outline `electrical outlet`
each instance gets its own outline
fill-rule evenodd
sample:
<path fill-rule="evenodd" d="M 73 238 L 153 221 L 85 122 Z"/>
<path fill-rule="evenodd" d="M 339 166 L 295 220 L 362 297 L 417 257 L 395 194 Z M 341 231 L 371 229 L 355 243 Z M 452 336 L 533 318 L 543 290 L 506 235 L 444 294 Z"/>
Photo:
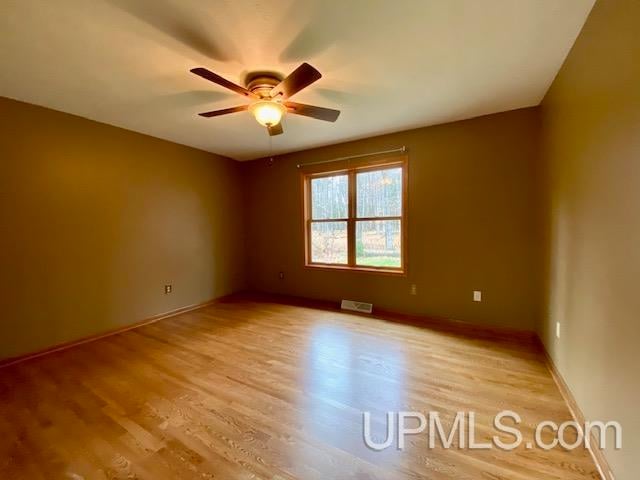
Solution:
<path fill-rule="evenodd" d="M 413 295 L 417 295 L 417 285 L 415 284 L 411 284 L 410 289 L 410 294 Z"/>
<path fill-rule="evenodd" d="M 560 322 L 556 322 L 556 338 L 560 339 L 561 330 L 561 326 Z"/>
<path fill-rule="evenodd" d="M 167 284 L 164 289 L 165 293 L 166 294 L 170 294 L 172 291 L 172 286 L 171 284 Z"/>
<path fill-rule="evenodd" d="M 278 274 L 278 278 L 281 280 L 283 280 L 285 276 L 283 271 L 280 271 Z"/>
<path fill-rule="evenodd" d="M 480 291 L 474 291 L 473 294 L 473 301 L 476 302 L 481 302 L 482 300 L 482 292 Z"/>

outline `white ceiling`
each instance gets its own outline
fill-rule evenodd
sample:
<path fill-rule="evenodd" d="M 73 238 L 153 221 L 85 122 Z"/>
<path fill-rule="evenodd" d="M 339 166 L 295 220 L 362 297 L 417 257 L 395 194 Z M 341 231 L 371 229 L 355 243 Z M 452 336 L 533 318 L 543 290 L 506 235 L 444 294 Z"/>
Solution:
<path fill-rule="evenodd" d="M 244 98 L 189 73 L 193 66 L 203 66 L 239 84 L 248 71 L 266 69 L 287 73 L 306 60 L 321 71 L 323 78 L 294 97 L 295 101 L 340 109 L 343 113 L 335 125 L 290 114 L 283 120 L 285 134 L 273 138 L 273 152 L 280 153 L 535 105 L 541 101 L 587 17 L 595 0 L 3 0 L 0 5 L 0 94 L 238 159 L 252 159 L 269 153 L 269 137 L 247 112 L 209 119 L 196 116 L 198 112 L 244 104 Z"/>

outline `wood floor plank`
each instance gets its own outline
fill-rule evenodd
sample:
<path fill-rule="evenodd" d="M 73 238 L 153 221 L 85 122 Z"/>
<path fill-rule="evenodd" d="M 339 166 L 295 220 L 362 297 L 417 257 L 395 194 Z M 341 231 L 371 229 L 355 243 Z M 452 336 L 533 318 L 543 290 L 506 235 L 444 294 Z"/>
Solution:
<path fill-rule="evenodd" d="M 220 303 L 96 341 L 0 369 L 0 479 L 232 479 L 297 480 L 352 479 L 356 480 L 443 479 L 575 480 L 599 477 L 587 450 L 527 449 L 523 446 L 513 451 L 429 448 L 426 435 L 411 436 L 404 450 L 373 451 L 364 445 L 362 411 L 372 412 L 372 429 L 381 436 L 386 430 L 386 411 L 439 411 L 447 428 L 458 410 L 477 413 L 476 439 L 483 442 L 496 434 L 491 421 L 497 412 L 507 409 L 518 412 L 522 418 L 521 430 L 526 440 L 533 438 L 535 426 L 544 419 L 560 423 L 571 419 L 570 413 L 554 383 L 536 346 L 521 337 L 488 330 L 398 322 L 246 298 Z"/>

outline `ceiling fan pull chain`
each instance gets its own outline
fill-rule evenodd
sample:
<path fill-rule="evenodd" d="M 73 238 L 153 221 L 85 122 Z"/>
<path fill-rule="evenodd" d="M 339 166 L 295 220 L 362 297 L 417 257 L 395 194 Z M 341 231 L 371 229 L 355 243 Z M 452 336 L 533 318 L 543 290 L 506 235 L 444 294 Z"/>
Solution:
<path fill-rule="evenodd" d="M 272 144 L 273 140 L 272 139 L 272 135 L 270 135 L 268 136 L 269 140 L 269 155 L 268 166 L 270 167 L 274 165 L 273 151 Z"/>

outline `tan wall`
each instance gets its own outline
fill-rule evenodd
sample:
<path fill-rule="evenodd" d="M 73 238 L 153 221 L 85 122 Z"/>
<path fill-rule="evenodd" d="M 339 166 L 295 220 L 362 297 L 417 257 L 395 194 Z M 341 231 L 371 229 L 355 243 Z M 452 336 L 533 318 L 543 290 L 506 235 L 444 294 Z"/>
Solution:
<path fill-rule="evenodd" d="M 620 420 L 624 429 L 624 447 L 621 451 L 608 450 L 606 454 L 618 479 L 636 479 L 640 477 L 640 414 L 637 409 L 640 398 L 640 31 L 640 3 L 636 0 L 598 0 L 580 36 L 542 105 L 543 125 L 543 158 L 548 159 L 550 211 L 547 235 L 550 243 L 546 288 L 547 303 L 541 329 L 543 340 L 589 420 Z M 561 338 L 556 340 L 554 330 L 556 321 L 561 322 Z"/>
<path fill-rule="evenodd" d="M 243 287 L 242 254 L 242 219 L 238 212 L 242 201 L 238 163 L 231 160 L 59 112 L 0 98 L 0 358 L 26 353 L 137 322 L 155 314 L 218 297 Z M 174 294 L 165 295 L 163 291 L 165 283 L 173 283 Z"/>
<path fill-rule="evenodd" d="M 524 109 L 461 122 L 419 129 L 277 157 L 271 168 L 264 159 L 245 164 L 248 225 L 248 277 L 254 289 L 300 296 L 333 300 L 344 298 L 373 302 L 376 306 L 401 312 L 424 314 L 533 330 L 538 306 L 538 275 L 537 203 L 535 182 L 538 117 L 537 109 Z M 409 274 L 405 279 L 373 274 L 309 270 L 303 267 L 303 236 L 299 172 L 295 164 L 398 147 L 403 145 L 409 148 Z M 473 289 L 483 290 L 483 303 L 473 303 Z M 409 295 L 411 283 L 417 284 L 418 296 Z M 278 271 L 285 272 L 285 280 L 278 280 Z"/>

